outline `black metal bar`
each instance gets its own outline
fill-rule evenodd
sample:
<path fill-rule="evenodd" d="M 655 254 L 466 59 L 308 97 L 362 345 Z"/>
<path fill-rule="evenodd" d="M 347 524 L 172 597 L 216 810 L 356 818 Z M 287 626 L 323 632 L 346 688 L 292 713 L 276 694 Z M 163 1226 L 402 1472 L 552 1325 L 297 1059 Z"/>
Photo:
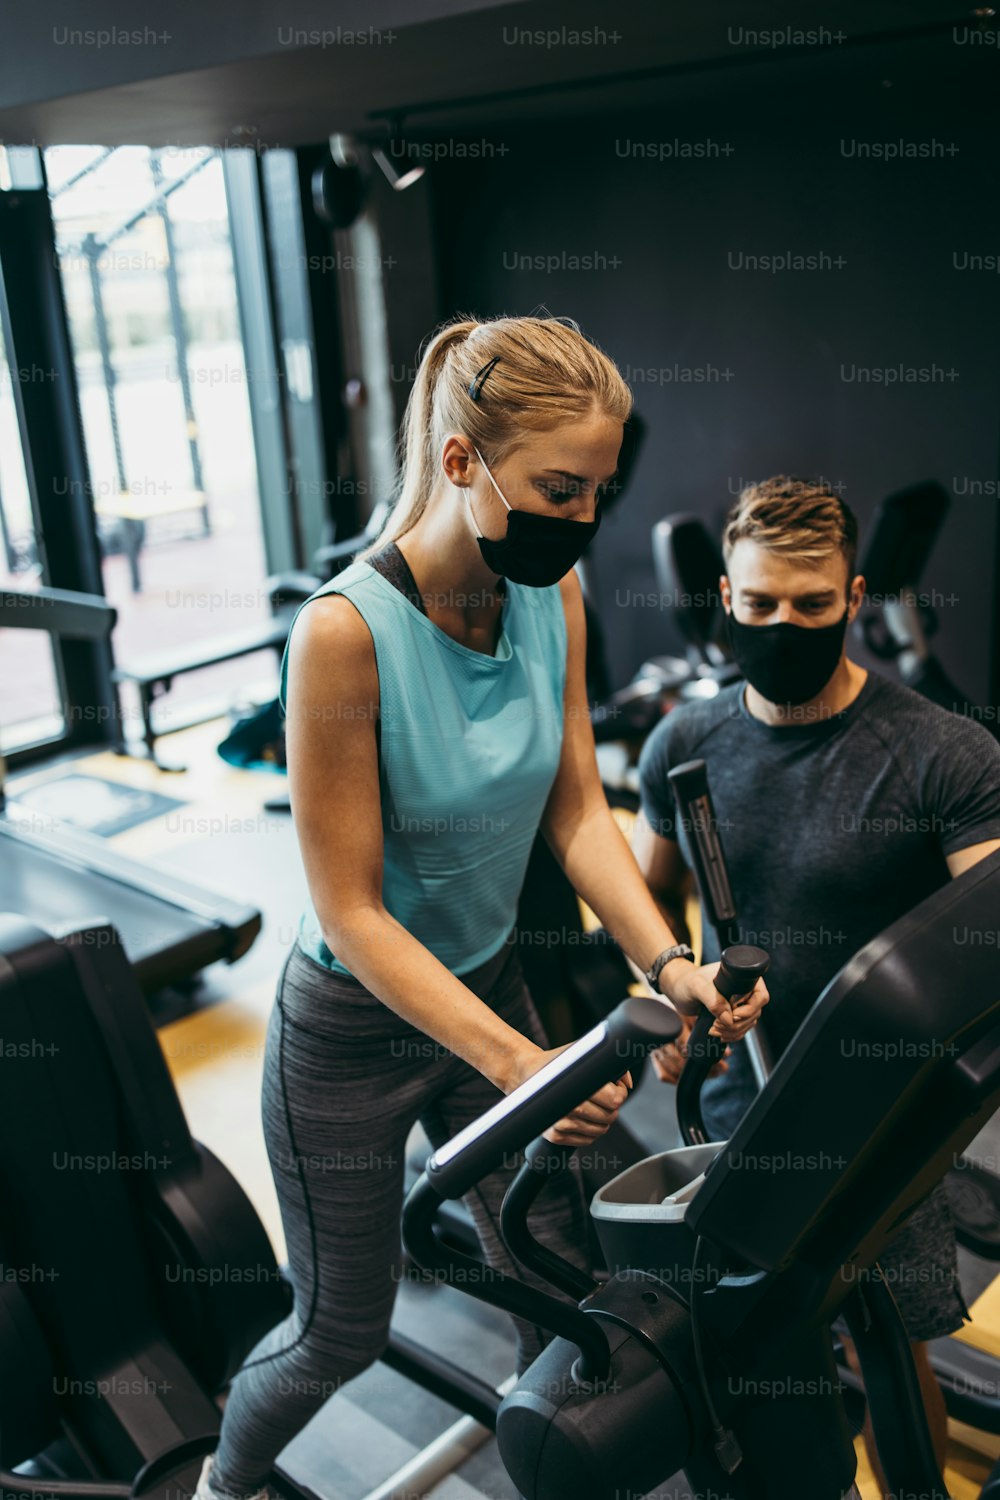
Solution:
<path fill-rule="evenodd" d="M 554 1144 L 541 1135 L 525 1150 L 525 1161 L 505 1194 L 500 1213 L 501 1236 L 511 1253 L 519 1263 L 558 1289 L 579 1300 L 590 1295 L 599 1285 L 592 1277 L 534 1238 L 527 1224 L 528 1213 L 545 1184 L 551 1177 L 566 1169 L 576 1150 L 573 1146 Z"/>
<path fill-rule="evenodd" d="M 68 191 L 89 175 L 111 156 L 116 148 L 110 147 L 105 147 L 100 149 L 98 154 L 84 167 L 64 181 L 58 188 L 50 189 L 50 197 L 55 198 Z"/>
<path fill-rule="evenodd" d="M 33 590 L 4 589 L 0 596 L 0 627 L 19 629 L 40 629 L 62 638 L 105 640 L 114 628 L 118 612 L 102 595 L 86 595 L 72 591 L 41 586 Z"/>
<path fill-rule="evenodd" d="M 120 435 L 116 391 L 117 377 L 111 353 L 110 338 L 104 305 L 101 272 L 98 263 L 103 246 L 93 233 L 86 236 L 81 248 L 87 261 L 94 313 L 94 319 L 113 441 L 117 476 L 120 492 L 127 492 L 128 484 Z M 138 593 L 134 575 L 132 588 Z"/>
<path fill-rule="evenodd" d="M 729 999 L 750 990 L 768 966 L 768 957 L 762 950 L 741 945 L 735 904 L 704 760 L 693 760 L 679 765 L 668 773 L 682 826 L 686 829 L 705 916 L 715 931 L 724 959 L 714 984 Z M 724 1056 L 725 1043 L 710 1034 L 711 1016 L 699 1016 L 688 1042 L 687 1059 L 677 1087 L 678 1124 L 687 1144 L 704 1144 L 710 1139 L 700 1108 L 700 1091 L 710 1069 Z M 765 1040 L 753 1035 L 745 1042 L 758 1083 L 761 1087 L 773 1064 Z"/>
<path fill-rule="evenodd" d="M 163 201 L 181 188 L 213 159 L 216 153 L 212 151 L 196 163 L 186 172 L 173 179 L 166 185 L 161 188 L 132 215 L 103 237 L 100 245 L 107 247 L 132 229 L 144 218 L 156 210 Z"/>
<path fill-rule="evenodd" d="M 390 1334 L 389 1345 L 380 1358 L 382 1363 L 475 1419 L 495 1432 L 497 1412 L 502 1398 L 496 1389 L 446 1358 L 394 1329 Z"/>
<path fill-rule="evenodd" d="M 11 367 L 26 374 L 12 382 L 39 551 L 46 561 L 45 583 L 94 595 L 104 593 L 100 551 L 92 504 L 73 353 L 70 339 L 47 189 L 43 187 L 0 192 L 0 310 Z M 108 641 L 68 641 L 57 652 L 67 732 L 61 743 L 80 745 L 117 739 L 118 708 L 111 679 L 112 657 Z"/>
<path fill-rule="evenodd" d="M 630 997 L 619 1004 L 601 1023 L 558 1055 L 512 1093 L 432 1155 L 425 1171 L 441 1198 L 459 1197 L 501 1164 L 507 1154 L 518 1151 L 606 1083 L 614 1081 L 651 1050 L 677 1038 L 681 1023 L 675 1011 L 665 1003 L 644 997 Z"/>
<path fill-rule="evenodd" d="M 936 1459 L 917 1372 L 904 1325 L 895 1302 L 876 1263 L 863 1290 L 849 1297 L 842 1310 L 860 1361 L 879 1457 L 893 1494 L 918 1493 L 928 1500 L 949 1500 L 949 1494 Z"/>
<path fill-rule="evenodd" d="M 311 179 L 316 158 L 329 151 L 325 141 L 322 146 L 292 151 L 266 151 L 261 160 L 261 173 L 267 257 L 284 374 L 283 387 L 287 439 L 291 460 L 288 495 L 295 521 L 295 555 L 304 565 L 334 534 L 332 512 L 354 522 L 356 485 L 339 483 L 340 448 L 347 426 L 342 394 L 345 384 L 337 303 L 328 229 L 318 219 L 312 202 Z"/>
<path fill-rule="evenodd" d="M 13 548 L 3 503 L 3 497 L 2 488 L 0 488 L 0 540 L 3 546 L 6 567 L 8 572 L 13 575 L 16 569 L 17 558 Z"/>
<path fill-rule="evenodd" d="M 279 572 L 299 566 L 303 560 L 295 556 L 291 506 L 284 502 L 293 490 L 283 413 L 279 362 L 272 296 L 268 274 L 267 249 L 261 205 L 258 152 L 229 148 L 221 153 L 227 201 L 237 299 L 246 368 L 267 572 Z"/>
<path fill-rule="evenodd" d="M 991 615 L 992 619 L 991 642 L 988 666 L 989 677 L 987 706 L 991 713 L 991 728 L 994 733 L 1000 732 L 1000 670 L 1000 514 L 994 512 L 994 535 Z"/>
<path fill-rule="evenodd" d="M 36 1500 L 130 1500 L 132 1493 L 132 1484 L 101 1480 L 61 1479 L 28 1476 L 0 1468 L 0 1500 L 25 1500 L 26 1495 Z"/>
<path fill-rule="evenodd" d="M 736 916 L 736 908 L 708 785 L 706 766 L 704 760 L 692 760 L 676 767 L 668 773 L 682 823 L 689 833 L 689 844 L 703 904 L 709 920 L 718 935 L 721 946 L 727 946 L 737 935 L 730 930 Z"/>
<path fill-rule="evenodd" d="M 448 1284 L 460 1284 L 468 1295 L 546 1328 L 576 1344 L 581 1354 L 579 1377 L 582 1382 L 606 1380 L 610 1366 L 610 1351 L 602 1326 L 571 1303 L 559 1300 L 503 1273 L 483 1261 L 460 1252 L 435 1235 L 434 1223 L 442 1198 L 424 1172 L 406 1198 L 403 1215 L 403 1238 L 406 1249 L 419 1267 L 441 1273 Z"/>
<path fill-rule="evenodd" d="M 717 1037 L 708 1035 L 715 1017 L 707 1011 L 697 1019 L 686 1046 L 686 1060 L 676 1088 L 676 1109 L 678 1124 L 683 1141 L 689 1145 L 706 1144 L 710 1137 L 701 1111 L 700 1098 L 701 1089 L 710 1069 L 724 1056 L 726 1044 Z"/>

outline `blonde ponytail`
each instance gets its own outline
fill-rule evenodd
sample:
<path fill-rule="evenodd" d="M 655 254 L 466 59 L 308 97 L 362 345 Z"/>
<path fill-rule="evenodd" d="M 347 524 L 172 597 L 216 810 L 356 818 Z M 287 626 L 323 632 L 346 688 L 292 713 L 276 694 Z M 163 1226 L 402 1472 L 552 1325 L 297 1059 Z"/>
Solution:
<path fill-rule="evenodd" d="M 608 416 L 624 422 L 631 412 L 632 394 L 613 361 L 585 337 L 572 319 L 499 316 L 492 320 L 457 319 L 439 328 L 424 348 L 406 408 L 400 440 L 400 462 L 397 495 L 383 529 L 374 542 L 357 554 L 359 561 L 411 530 L 424 512 L 438 477 L 441 449 L 447 432 L 467 435 L 492 464 L 500 462 L 515 449 L 525 430 L 548 431 L 597 407 Z M 473 401 L 469 389 L 487 362 L 496 359 L 479 399 Z"/>

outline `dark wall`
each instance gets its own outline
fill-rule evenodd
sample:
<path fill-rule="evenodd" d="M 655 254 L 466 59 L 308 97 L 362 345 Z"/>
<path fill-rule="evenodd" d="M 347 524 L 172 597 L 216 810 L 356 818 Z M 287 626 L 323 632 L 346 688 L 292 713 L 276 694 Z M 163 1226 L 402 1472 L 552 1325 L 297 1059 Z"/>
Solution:
<path fill-rule="evenodd" d="M 886 48 L 829 48 L 746 67 L 724 67 L 669 83 L 659 107 L 625 115 L 593 115 L 483 133 L 479 157 L 463 156 L 460 142 L 431 169 L 442 312 L 571 314 L 619 362 L 649 430 L 628 494 L 605 522 L 596 549 L 598 592 L 615 681 L 625 681 L 645 656 L 677 646 L 668 615 L 634 599 L 655 589 L 648 537 L 654 521 L 673 510 L 694 510 L 716 526 L 742 481 L 782 471 L 826 476 L 865 520 L 884 493 L 931 476 L 958 493 L 924 582 L 937 591 L 941 658 L 970 694 L 988 699 L 991 610 L 997 552 L 1000 279 L 995 272 L 956 269 L 953 257 L 1000 251 L 1000 218 L 990 162 L 997 49 L 963 47 L 949 36 Z M 786 254 L 826 257 L 822 269 L 770 271 L 739 269 L 739 256 Z M 859 159 L 854 142 L 933 151 L 921 159 Z M 915 383 L 861 384 L 856 370 L 926 371 Z M 591 268 L 575 269 L 572 256 L 592 256 Z M 651 144 L 663 160 L 640 154 Z"/>

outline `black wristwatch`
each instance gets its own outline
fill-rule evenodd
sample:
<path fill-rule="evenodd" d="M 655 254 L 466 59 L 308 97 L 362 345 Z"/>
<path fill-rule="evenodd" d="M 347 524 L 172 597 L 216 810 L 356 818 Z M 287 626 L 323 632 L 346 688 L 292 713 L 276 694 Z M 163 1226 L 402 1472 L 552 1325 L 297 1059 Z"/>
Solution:
<path fill-rule="evenodd" d="M 663 950 L 656 958 L 650 968 L 645 973 L 645 977 L 651 988 L 657 993 L 664 994 L 659 985 L 659 975 L 667 963 L 676 958 L 682 957 L 694 963 L 695 956 L 690 946 L 684 943 L 680 943 Z"/>

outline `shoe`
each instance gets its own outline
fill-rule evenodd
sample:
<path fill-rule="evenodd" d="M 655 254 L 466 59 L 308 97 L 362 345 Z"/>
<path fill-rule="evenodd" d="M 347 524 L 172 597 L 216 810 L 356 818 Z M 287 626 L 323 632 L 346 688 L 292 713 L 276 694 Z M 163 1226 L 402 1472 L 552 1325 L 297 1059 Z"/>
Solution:
<path fill-rule="evenodd" d="M 210 1454 L 205 1457 L 197 1485 L 192 1500 L 275 1500 L 273 1492 L 266 1486 L 255 1492 L 251 1497 L 230 1497 L 227 1491 L 216 1490 L 210 1483 L 210 1476 L 214 1458 L 214 1454 Z"/>

